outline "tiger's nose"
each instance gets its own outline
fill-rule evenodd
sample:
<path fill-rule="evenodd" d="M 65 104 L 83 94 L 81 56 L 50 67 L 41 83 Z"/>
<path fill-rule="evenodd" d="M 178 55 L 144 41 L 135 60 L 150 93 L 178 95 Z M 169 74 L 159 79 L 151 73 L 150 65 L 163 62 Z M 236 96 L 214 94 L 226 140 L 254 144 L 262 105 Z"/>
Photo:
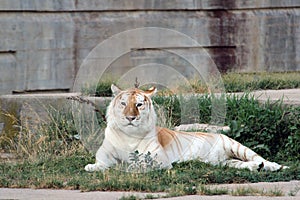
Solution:
<path fill-rule="evenodd" d="M 126 119 L 130 122 L 136 119 L 136 116 L 126 116 Z"/>

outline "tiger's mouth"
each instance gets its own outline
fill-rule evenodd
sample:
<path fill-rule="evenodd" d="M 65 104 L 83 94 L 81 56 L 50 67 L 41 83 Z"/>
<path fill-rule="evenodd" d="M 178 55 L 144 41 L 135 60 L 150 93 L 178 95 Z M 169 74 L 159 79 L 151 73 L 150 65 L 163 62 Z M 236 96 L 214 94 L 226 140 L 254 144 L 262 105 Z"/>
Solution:
<path fill-rule="evenodd" d="M 136 125 L 131 122 L 130 121 L 127 125 L 127 126 L 132 127 L 137 127 L 139 125 Z"/>

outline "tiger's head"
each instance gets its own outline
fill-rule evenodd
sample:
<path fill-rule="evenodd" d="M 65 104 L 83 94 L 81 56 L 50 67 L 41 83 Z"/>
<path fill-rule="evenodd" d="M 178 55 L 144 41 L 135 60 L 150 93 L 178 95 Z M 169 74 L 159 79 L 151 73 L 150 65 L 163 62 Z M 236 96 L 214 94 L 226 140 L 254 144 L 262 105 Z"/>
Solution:
<path fill-rule="evenodd" d="M 131 135 L 142 136 L 148 132 L 155 129 L 156 117 L 152 102 L 150 97 L 156 92 L 156 88 L 153 87 L 148 90 L 144 91 L 136 88 L 129 89 L 123 91 L 113 84 L 111 87 L 114 97 L 111 102 L 108 108 L 107 113 L 107 118 L 108 126 L 111 128 L 117 129 L 127 134 Z"/>

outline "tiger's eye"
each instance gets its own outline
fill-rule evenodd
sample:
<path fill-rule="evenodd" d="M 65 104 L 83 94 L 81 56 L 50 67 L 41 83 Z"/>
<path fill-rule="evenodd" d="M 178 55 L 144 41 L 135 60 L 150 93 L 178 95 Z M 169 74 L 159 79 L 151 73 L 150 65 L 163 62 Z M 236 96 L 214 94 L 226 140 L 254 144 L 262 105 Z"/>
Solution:
<path fill-rule="evenodd" d="M 138 103 L 137 102 L 136 107 L 139 107 L 143 105 L 142 103 Z"/>
<path fill-rule="evenodd" d="M 121 105 L 126 106 L 126 103 L 125 102 L 121 102 Z"/>

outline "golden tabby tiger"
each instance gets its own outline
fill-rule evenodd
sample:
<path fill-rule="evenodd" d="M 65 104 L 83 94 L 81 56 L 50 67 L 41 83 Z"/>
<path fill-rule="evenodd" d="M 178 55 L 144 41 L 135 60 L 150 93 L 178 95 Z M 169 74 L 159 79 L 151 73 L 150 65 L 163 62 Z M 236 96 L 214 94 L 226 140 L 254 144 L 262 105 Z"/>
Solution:
<path fill-rule="evenodd" d="M 152 88 L 146 91 L 135 88 L 123 91 L 118 88 L 114 85 L 111 86 L 114 96 L 109 106 L 107 112 L 107 127 L 105 130 L 105 138 L 102 145 L 96 153 L 96 163 L 86 165 L 85 170 L 92 171 L 103 170 L 122 161 L 129 161 L 129 155 L 137 150 L 141 153 L 145 154 L 149 152 L 153 155 L 157 155 L 157 161 L 160 162 L 162 167 L 167 168 L 171 168 L 173 162 L 180 162 L 195 159 L 215 165 L 226 165 L 237 168 L 246 168 L 252 171 L 262 169 L 274 171 L 287 167 L 266 160 L 250 149 L 242 145 L 238 142 L 222 134 L 218 134 L 197 132 L 183 132 L 175 131 L 165 128 L 156 127 L 156 116 L 150 96 L 155 93 L 156 89 Z"/>

